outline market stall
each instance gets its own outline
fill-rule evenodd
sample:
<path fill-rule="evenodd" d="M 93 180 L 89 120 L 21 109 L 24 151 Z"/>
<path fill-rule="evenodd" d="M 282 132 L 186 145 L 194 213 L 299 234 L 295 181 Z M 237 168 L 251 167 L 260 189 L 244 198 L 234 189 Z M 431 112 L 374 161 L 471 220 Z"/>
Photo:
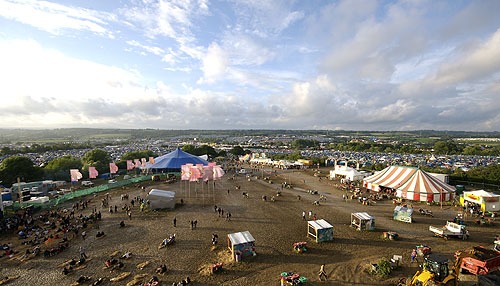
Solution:
<path fill-rule="evenodd" d="M 408 223 L 412 223 L 412 220 L 413 208 L 410 208 L 405 205 L 401 206 L 400 207 L 399 205 L 395 207 L 393 215 L 393 219 L 397 221 L 400 221 Z"/>
<path fill-rule="evenodd" d="M 496 212 L 500 211 L 500 195 L 482 190 L 478 190 L 474 191 L 464 191 L 462 196 L 460 198 L 460 202 L 463 207 L 467 201 L 469 205 L 470 204 L 474 204 L 478 206 L 482 212 Z"/>
<path fill-rule="evenodd" d="M 375 218 L 367 213 L 365 212 L 358 212 L 356 213 L 351 213 L 351 226 L 356 228 L 358 230 L 366 230 L 370 231 L 375 229 Z"/>
<path fill-rule="evenodd" d="M 332 241 L 333 239 L 333 226 L 325 220 L 323 219 L 319 219 L 321 220 L 316 220 L 308 221 L 308 223 L 307 236 L 312 238 L 313 240 L 317 242 Z"/>
<path fill-rule="evenodd" d="M 238 262 L 244 257 L 252 256 L 256 256 L 255 247 L 255 240 L 248 230 L 243 232 L 241 232 L 228 234 L 228 247 L 232 254 L 234 260 Z"/>

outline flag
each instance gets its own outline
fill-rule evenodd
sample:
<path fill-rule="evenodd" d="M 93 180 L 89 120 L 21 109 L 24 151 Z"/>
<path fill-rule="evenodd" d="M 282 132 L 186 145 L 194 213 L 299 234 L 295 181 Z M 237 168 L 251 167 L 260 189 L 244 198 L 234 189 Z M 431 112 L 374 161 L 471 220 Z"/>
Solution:
<path fill-rule="evenodd" d="M 95 167 L 91 166 L 89 166 L 88 170 L 89 174 L 89 178 L 97 178 L 98 174 L 98 172 Z"/>
<path fill-rule="evenodd" d="M 146 158 L 141 158 L 141 166 L 144 167 L 146 166 Z"/>
<path fill-rule="evenodd" d="M 141 166 L 141 163 L 139 159 L 134 159 L 135 167 L 138 168 Z"/>
<path fill-rule="evenodd" d="M 126 162 L 127 166 L 127 170 L 133 170 L 135 167 L 135 165 L 132 160 L 127 160 Z"/>
<path fill-rule="evenodd" d="M 203 181 L 208 181 L 213 180 L 213 166 L 209 166 L 211 165 L 207 166 L 203 166 Z"/>
<path fill-rule="evenodd" d="M 71 169 L 70 172 L 71 180 L 72 182 L 76 182 L 80 179 L 84 177 L 83 176 L 78 169 Z"/>
<path fill-rule="evenodd" d="M 190 169 L 190 176 L 189 181 L 197 181 L 198 179 L 202 177 L 202 175 L 200 169 L 196 166 L 191 166 Z"/>
<path fill-rule="evenodd" d="M 155 162 L 154 157 L 149 157 L 149 162 L 150 164 L 154 164 Z"/>
<path fill-rule="evenodd" d="M 190 168 L 194 165 L 190 164 L 184 164 L 186 165 L 181 165 L 181 180 L 190 180 L 191 173 Z"/>
<path fill-rule="evenodd" d="M 225 173 L 221 166 L 214 166 L 212 167 L 213 169 L 213 179 L 216 180 L 220 179 Z"/>
<path fill-rule="evenodd" d="M 111 163 L 109 163 L 110 171 L 111 174 L 114 174 L 118 172 L 118 166 L 113 162 Z"/>

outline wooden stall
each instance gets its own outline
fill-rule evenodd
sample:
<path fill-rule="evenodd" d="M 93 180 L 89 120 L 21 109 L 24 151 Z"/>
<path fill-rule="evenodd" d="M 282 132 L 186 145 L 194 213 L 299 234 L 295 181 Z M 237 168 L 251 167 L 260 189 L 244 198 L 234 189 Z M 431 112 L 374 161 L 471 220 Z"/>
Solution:
<path fill-rule="evenodd" d="M 256 256 L 255 247 L 255 240 L 248 230 L 241 232 L 228 234 L 228 247 L 232 254 L 233 259 L 238 262 L 245 257 L 252 256 Z"/>
<path fill-rule="evenodd" d="M 311 238 L 318 243 L 321 242 L 328 241 L 332 241 L 333 239 L 333 226 L 325 220 L 323 219 L 319 219 L 321 220 L 316 220 L 308 221 L 307 236 Z"/>
<path fill-rule="evenodd" d="M 365 212 L 358 212 L 356 213 L 351 213 L 351 226 L 356 228 L 358 230 L 366 230 L 371 231 L 375 229 L 375 218 L 367 213 Z"/>

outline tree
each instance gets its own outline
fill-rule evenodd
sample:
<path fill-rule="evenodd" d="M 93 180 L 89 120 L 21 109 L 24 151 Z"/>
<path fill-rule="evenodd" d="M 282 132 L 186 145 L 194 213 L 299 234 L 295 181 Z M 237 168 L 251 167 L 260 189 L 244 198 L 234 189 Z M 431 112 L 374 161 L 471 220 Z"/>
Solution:
<path fill-rule="evenodd" d="M 193 145 L 191 144 L 187 144 L 185 145 L 181 148 L 183 151 L 188 153 L 191 154 L 195 155 L 195 153 L 196 147 Z"/>
<path fill-rule="evenodd" d="M 13 156 L 4 160 L 0 165 L 0 179 L 4 184 L 9 185 L 17 182 L 17 178 L 24 182 L 35 181 L 43 179 L 43 169 L 37 166 L 27 157 L 19 156 Z"/>
<path fill-rule="evenodd" d="M 81 160 L 82 162 L 82 169 L 88 171 L 88 166 L 92 166 L 96 167 L 97 171 L 101 174 L 105 173 L 109 173 L 109 164 L 112 161 L 110 156 L 106 151 L 99 149 L 94 149 L 85 153 Z"/>
<path fill-rule="evenodd" d="M 442 154 L 446 155 L 453 154 L 457 154 L 459 151 L 459 149 L 457 145 L 451 140 L 440 140 L 435 143 L 433 148 L 435 153 L 438 154 Z"/>
<path fill-rule="evenodd" d="M 149 150 L 144 150 L 140 151 L 134 151 L 128 152 L 123 155 L 120 160 L 122 161 L 138 159 L 144 158 L 149 159 L 149 157 L 156 157 L 156 155 L 153 151 Z"/>
<path fill-rule="evenodd" d="M 44 168 L 45 174 L 45 178 L 55 180 L 59 180 L 70 181 L 71 178 L 70 173 L 70 169 L 82 169 L 82 161 L 69 155 L 49 161 Z"/>
<path fill-rule="evenodd" d="M 240 146 L 236 146 L 232 148 L 229 152 L 230 153 L 237 156 L 241 156 L 245 155 L 245 153 L 244 149 Z"/>

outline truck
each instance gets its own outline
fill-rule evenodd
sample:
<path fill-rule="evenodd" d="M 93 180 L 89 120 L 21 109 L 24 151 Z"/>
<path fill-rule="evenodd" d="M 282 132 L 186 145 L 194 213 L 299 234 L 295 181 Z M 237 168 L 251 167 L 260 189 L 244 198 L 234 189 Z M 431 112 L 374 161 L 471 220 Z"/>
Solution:
<path fill-rule="evenodd" d="M 458 224 L 450 221 L 447 221 L 446 225 L 442 227 L 429 226 L 429 230 L 434 233 L 435 236 L 438 236 L 443 238 L 447 240 L 448 238 L 452 237 L 456 237 L 460 239 L 466 240 L 469 236 L 469 233 L 465 225 Z"/>
<path fill-rule="evenodd" d="M 450 286 L 454 286 L 458 285 L 458 281 L 459 271 L 458 273 L 460 257 L 450 269 L 448 263 L 448 259 L 442 256 L 432 253 L 424 257 L 424 262 L 421 270 L 417 271 L 413 277 L 409 280 L 404 279 L 400 281 L 398 285 L 421 286 L 441 285 Z"/>
<path fill-rule="evenodd" d="M 434 286 L 438 285 L 447 286 L 459 286 L 459 275 L 463 259 L 470 257 L 470 252 L 464 251 L 457 251 L 455 254 L 455 262 L 450 266 L 447 258 L 438 254 L 431 253 L 425 256 L 421 269 L 417 271 L 413 277 L 408 279 L 404 278 L 399 280 L 398 286 Z"/>
<path fill-rule="evenodd" d="M 470 273 L 476 275 L 485 275 L 492 271 L 496 270 L 500 265 L 500 252 L 480 246 L 476 246 L 471 249 L 464 251 L 465 255 L 462 259 L 460 266 L 462 273 Z"/>

